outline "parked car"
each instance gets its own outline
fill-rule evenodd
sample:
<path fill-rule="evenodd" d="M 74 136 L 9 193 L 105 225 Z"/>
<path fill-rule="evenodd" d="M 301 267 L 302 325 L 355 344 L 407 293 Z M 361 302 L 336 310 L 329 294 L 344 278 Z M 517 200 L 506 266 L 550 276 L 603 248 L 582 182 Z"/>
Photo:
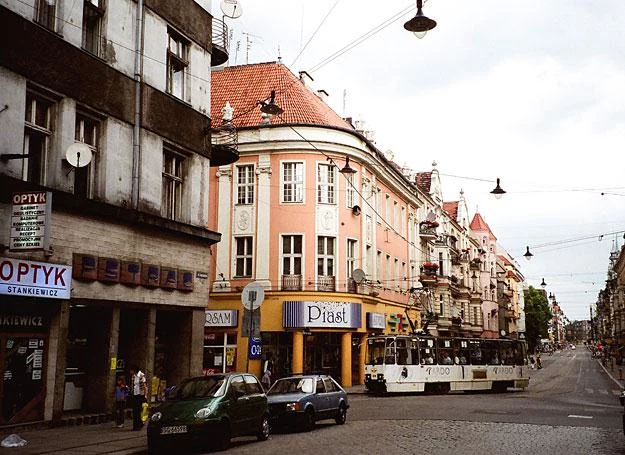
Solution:
<path fill-rule="evenodd" d="M 298 375 L 277 380 L 267 392 L 271 422 L 274 426 L 288 426 L 295 425 L 307 431 L 312 430 L 318 420 L 333 419 L 340 425 L 345 424 L 349 405 L 346 391 L 331 377 L 326 375 Z"/>
<path fill-rule="evenodd" d="M 229 446 L 231 437 L 247 435 L 256 435 L 259 440 L 265 440 L 269 437 L 270 427 L 267 398 L 259 381 L 254 375 L 245 373 L 229 373 L 194 377 L 184 380 L 178 387 L 174 388 L 166 400 L 152 410 L 147 426 L 148 453 L 175 453 L 175 448 L 181 444 L 188 443 L 197 448 L 212 447 L 224 450 Z"/>

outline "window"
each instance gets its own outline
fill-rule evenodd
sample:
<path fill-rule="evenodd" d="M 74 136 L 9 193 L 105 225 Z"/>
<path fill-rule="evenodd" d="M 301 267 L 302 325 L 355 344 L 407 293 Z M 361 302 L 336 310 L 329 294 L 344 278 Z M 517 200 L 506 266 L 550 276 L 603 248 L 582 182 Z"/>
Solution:
<path fill-rule="evenodd" d="M 301 275 L 302 271 L 301 269 L 302 261 L 302 235 L 284 235 L 282 238 L 282 271 L 284 275 Z"/>
<path fill-rule="evenodd" d="M 317 276 L 334 276 L 335 237 L 318 236 L 317 255 Z"/>
<path fill-rule="evenodd" d="M 348 278 L 352 277 L 354 269 L 356 269 L 357 241 L 352 239 L 347 239 L 346 263 L 346 270 Z"/>
<path fill-rule="evenodd" d="M 183 156 L 169 149 L 165 149 L 163 159 L 162 186 L 162 216 L 174 220 L 179 220 L 181 215 L 183 174 L 182 176 L 184 158 Z"/>
<path fill-rule="evenodd" d="M 90 117 L 77 112 L 75 127 L 75 140 L 88 145 L 92 153 L 91 160 L 88 165 L 74 168 L 74 194 L 82 197 L 89 198 L 93 197 L 98 147 L 98 141 L 100 130 L 100 122 Z"/>
<path fill-rule="evenodd" d="M 392 222 L 391 217 L 390 195 L 386 193 L 385 206 L 385 219 L 386 223 L 390 224 Z"/>
<path fill-rule="evenodd" d="M 387 254 L 386 257 L 386 272 L 384 284 L 384 288 L 388 288 L 390 285 L 392 278 L 392 267 L 391 256 Z"/>
<path fill-rule="evenodd" d="M 438 267 L 439 275 L 443 276 L 444 274 L 443 268 L 444 264 L 443 253 L 441 252 L 439 252 L 438 257 L 439 269 Z"/>
<path fill-rule="evenodd" d="M 185 99 L 186 76 L 188 65 L 188 53 L 189 41 L 185 39 L 180 35 L 172 30 L 168 30 L 168 37 L 167 62 L 167 92 L 176 97 L 181 99 Z"/>
<path fill-rule="evenodd" d="M 241 166 L 237 166 L 237 204 L 253 204 L 254 200 L 254 182 L 255 178 L 253 165 L 245 165 Z"/>
<path fill-rule="evenodd" d="M 444 304 L 443 295 L 440 295 L 439 298 L 439 312 L 440 316 L 444 316 Z"/>
<path fill-rule="evenodd" d="M 236 370 L 237 333 L 210 332 L 205 332 L 204 337 L 203 364 L 203 374 L 225 373 Z"/>
<path fill-rule="evenodd" d="M 354 174 L 346 174 L 346 204 L 349 209 L 355 205 L 356 205 L 356 194 L 355 187 L 356 183 L 354 178 Z"/>
<path fill-rule="evenodd" d="M 288 162 L 282 164 L 282 196 L 283 202 L 292 202 L 299 203 L 303 202 L 303 197 L 304 179 L 303 172 L 304 164 L 301 162 Z"/>
<path fill-rule="evenodd" d="M 335 204 L 335 192 L 336 168 L 334 165 L 318 164 L 317 175 L 317 202 L 325 204 Z"/>
<path fill-rule="evenodd" d="M 97 56 L 101 56 L 102 44 L 101 38 L 102 24 L 104 13 L 103 4 L 103 0 L 84 0 L 83 12 L 82 41 L 83 48 L 89 52 Z"/>
<path fill-rule="evenodd" d="M 23 162 L 23 179 L 34 184 L 44 185 L 46 180 L 46 163 L 48 151 L 53 130 L 53 124 L 52 119 L 54 102 L 27 91 L 26 98 L 24 142 L 24 154 L 28 156 Z"/>
<path fill-rule="evenodd" d="M 35 15 L 34 20 L 41 25 L 51 30 L 55 30 L 55 25 L 56 19 L 55 15 L 56 11 L 56 1 L 44 0 L 35 0 Z"/>
<path fill-rule="evenodd" d="M 397 201 L 393 201 L 393 211 L 392 216 L 393 216 L 392 220 L 392 224 L 396 231 L 397 229 L 398 231 L 399 221 L 398 203 Z"/>
<path fill-rule="evenodd" d="M 236 265 L 235 276 L 240 277 L 252 277 L 253 251 L 253 237 L 238 237 L 235 239 L 236 247 L 236 260 L 235 258 Z"/>

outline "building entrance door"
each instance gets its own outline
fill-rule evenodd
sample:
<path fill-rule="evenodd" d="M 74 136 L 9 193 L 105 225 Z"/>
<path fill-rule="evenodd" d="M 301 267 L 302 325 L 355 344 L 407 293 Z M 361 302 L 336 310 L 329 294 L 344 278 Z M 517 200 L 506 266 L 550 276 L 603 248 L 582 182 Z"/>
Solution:
<path fill-rule="evenodd" d="M 331 332 L 318 332 L 305 337 L 304 369 L 304 373 L 317 373 L 330 375 L 340 383 L 341 369 L 341 333 Z"/>

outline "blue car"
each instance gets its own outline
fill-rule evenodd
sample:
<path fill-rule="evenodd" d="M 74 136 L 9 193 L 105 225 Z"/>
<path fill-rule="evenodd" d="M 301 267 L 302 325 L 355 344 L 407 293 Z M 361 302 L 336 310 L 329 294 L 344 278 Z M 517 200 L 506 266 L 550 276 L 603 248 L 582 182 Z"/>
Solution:
<path fill-rule="evenodd" d="M 278 427 L 289 427 L 294 425 L 306 431 L 310 431 L 314 428 L 317 421 L 328 419 L 334 419 L 339 426 L 345 423 L 349 406 L 346 392 L 332 377 L 325 375 L 298 375 L 277 380 L 267 392 L 270 418 L 273 426 Z"/>

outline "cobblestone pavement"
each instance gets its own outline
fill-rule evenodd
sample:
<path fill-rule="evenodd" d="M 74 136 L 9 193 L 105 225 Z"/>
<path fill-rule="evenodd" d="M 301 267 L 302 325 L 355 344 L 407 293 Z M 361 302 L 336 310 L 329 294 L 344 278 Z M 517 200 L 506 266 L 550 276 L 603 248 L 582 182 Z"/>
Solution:
<path fill-rule="evenodd" d="M 268 441 L 261 442 L 248 438 L 234 439 L 228 454 L 270 454 L 296 452 L 300 455 L 309 454 L 322 455 L 339 454 L 418 454 L 439 455 L 460 454 L 517 455 L 537 454 L 552 455 L 608 455 L 625 453 L 625 440 L 622 431 L 583 427 L 555 426 L 482 422 L 419 420 L 385 420 L 381 421 L 361 421 L 349 422 L 344 426 L 320 423 L 314 431 L 306 433 L 273 434 Z"/>

